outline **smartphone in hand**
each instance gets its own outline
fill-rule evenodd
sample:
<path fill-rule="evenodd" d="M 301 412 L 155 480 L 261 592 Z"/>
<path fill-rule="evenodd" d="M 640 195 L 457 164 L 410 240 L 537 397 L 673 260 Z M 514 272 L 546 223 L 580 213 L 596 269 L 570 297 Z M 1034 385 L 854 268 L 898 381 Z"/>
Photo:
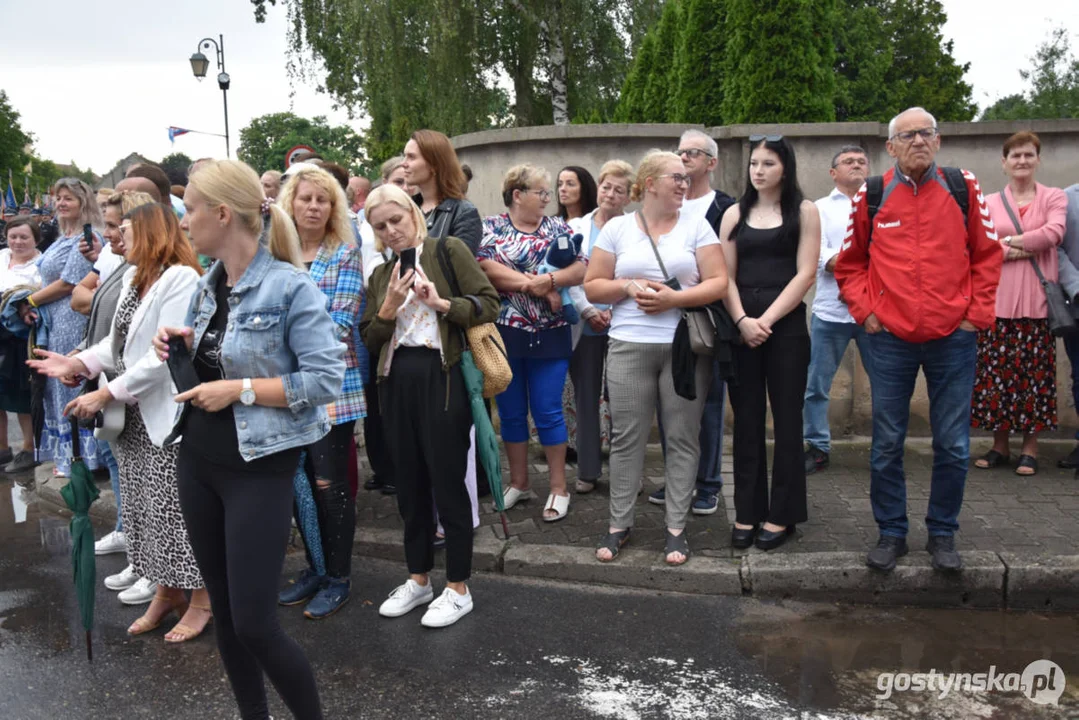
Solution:
<path fill-rule="evenodd" d="M 182 393 L 192 389 L 200 384 L 200 380 L 194 367 L 193 362 L 184 337 L 180 336 L 173 336 L 169 338 L 167 364 L 178 393 Z"/>
<path fill-rule="evenodd" d="M 400 272 L 399 277 L 404 277 L 409 270 L 414 270 L 416 265 L 416 248 L 409 248 L 402 251 L 400 257 Z"/>
<path fill-rule="evenodd" d="M 83 229 L 83 238 L 80 247 L 80 252 L 84 254 L 88 253 L 92 251 L 94 242 L 92 224 L 84 224 Z"/>

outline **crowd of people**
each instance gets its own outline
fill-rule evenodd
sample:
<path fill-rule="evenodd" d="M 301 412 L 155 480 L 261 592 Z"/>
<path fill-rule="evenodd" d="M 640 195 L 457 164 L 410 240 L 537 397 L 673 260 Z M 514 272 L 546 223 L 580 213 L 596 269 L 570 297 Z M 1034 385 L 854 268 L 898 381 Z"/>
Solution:
<path fill-rule="evenodd" d="M 636 164 L 610 158 L 595 177 L 584 167 L 513 166 L 502 178 L 504 212 L 484 218 L 467 198 L 471 173 L 442 132 L 418 130 L 373 183 L 313 154 L 261 175 L 239 161 L 199 159 L 178 187 L 156 165 L 138 164 L 110 193 L 69 178 L 56 183 L 56 237 L 43 240 L 41 218 L 8 218 L 0 261 L 3 357 L 0 400 L 23 427 L 23 448 L 8 448 L 4 419 L 0 460 L 13 473 L 50 458 L 58 476 L 70 472 L 72 416 L 82 419 L 81 455 L 110 473 L 118 507 L 117 525 L 95 545 L 99 554 L 126 552 L 128 566 L 104 582 L 127 605 L 149 604 L 128 633 L 150 634 L 173 612 L 180 617 L 163 639 L 190 642 L 211 622 L 243 718 L 266 717 L 265 673 L 296 717 L 322 717 L 314 675 L 302 649 L 280 629 L 277 606 L 300 606 L 310 619 L 329 618 L 349 600 L 357 489 L 397 496 L 408 577 L 378 608 L 389 619 L 425 606 L 422 625 L 445 628 L 471 612 L 472 543 L 482 497 L 499 485 L 476 460 L 476 430 L 461 364 L 470 328 L 495 323 L 513 379 L 493 400 L 510 472 L 503 494 L 507 509 L 532 498 L 528 453 L 534 435 L 545 453 L 547 495 L 537 517 L 551 524 L 569 516 L 572 495 L 596 491 L 608 446 L 609 524 L 594 557 L 612 563 L 631 537 L 651 426 L 658 416 L 666 483 L 647 500 L 665 506 L 663 562 L 680 566 L 691 559 L 686 519 L 718 510 L 726 393 L 734 410 L 734 548 L 778 549 L 808 520 L 807 475 L 827 470 L 831 448 L 828 409 L 831 384 L 851 339 L 856 343 L 873 392 L 871 502 L 881 535 L 866 564 L 887 573 L 909 549 L 903 449 L 918 371 L 927 379 L 935 461 L 926 521 L 932 565 L 945 573 L 963 567 L 954 541 L 970 457 L 970 427 L 993 431 L 993 447 L 973 464 L 988 469 L 1010 462 L 1010 435 L 1023 437 L 1015 472 L 1026 477 L 1038 472 L 1038 433 L 1057 427 L 1055 346 L 1043 282 L 1061 282 L 1069 298 L 1079 293 L 1079 184 L 1063 191 L 1036 182 L 1041 146 L 1033 132 L 1018 132 L 1002 145 L 1006 190 L 986 197 L 972 173 L 935 164 L 940 138 L 935 118 L 913 107 L 890 121 L 886 148 L 895 165 L 874 176 L 867 150 L 854 144 L 837 148 L 829 169 L 835 190 L 813 203 L 800 191 L 795 147 L 781 135 L 750 135 L 744 190 L 737 199 L 710 186 L 719 151 L 709 134 L 689 129 L 673 152 L 653 150 Z M 305 540 L 307 565 L 283 583 L 281 573 L 293 517 Z M 446 552 L 446 586 L 436 594 L 431 574 L 438 547 Z M 359 478 L 355 433 L 362 429 L 372 474 Z M 775 441 L 769 465 L 765 427 L 770 406 Z M 1079 339 L 1069 334 L 1066 348 L 1079 367 Z M 40 432 L 32 426 L 35 403 L 44 419 Z M 567 482 L 567 462 L 577 466 L 575 486 Z M 1061 465 L 1079 466 L 1079 446 Z"/>

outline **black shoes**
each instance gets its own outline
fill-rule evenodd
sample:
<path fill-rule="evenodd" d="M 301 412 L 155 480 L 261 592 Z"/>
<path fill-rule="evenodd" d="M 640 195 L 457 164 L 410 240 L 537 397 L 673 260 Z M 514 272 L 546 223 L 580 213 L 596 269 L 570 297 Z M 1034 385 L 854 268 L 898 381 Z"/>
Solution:
<path fill-rule="evenodd" d="M 931 554 L 933 569 L 944 572 L 959 572 L 962 568 L 962 560 L 955 548 L 954 536 L 929 536 L 926 549 Z"/>
<path fill-rule="evenodd" d="M 779 547 L 786 542 L 787 539 L 795 533 L 795 525 L 788 525 L 784 530 L 776 531 L 770 531 L 762 528 L 758 533 L 754 543 L 757 548 L 763 551 L 771 550 Z"/>
<path fill-rule="evenodd" d="M 747 549 L 753 545 L 755 536 L 758 531 L 758 525 L 748 529 L 732 527 L 731 540 L 732 547 L 736 549 Z"/>
<path fill-rule="evenodd" d="M 1060 469 L 1074 469 L 1079 468 L 1079 445 L 1078 443 L 1069 454 L 1063 458 L 1060 459 L 1057 464 Z"/>
<path fill-rule="evenodd" d="M 806 476 L 827 468 L 829 464 L 829 454 L 809 444 L 804 454 L 805 468 Z"/>
<path fill-rule="evenodd" d="M 896 537 L 887 535 L 881 535 L 875 548 L 868 553 L 866 561 L 867 566 L 873 569 L 886 572 L 892 571 L 896 565 L 897 558 L 905 556 L 908 552 L 908 548 L 905 538 Z"/>

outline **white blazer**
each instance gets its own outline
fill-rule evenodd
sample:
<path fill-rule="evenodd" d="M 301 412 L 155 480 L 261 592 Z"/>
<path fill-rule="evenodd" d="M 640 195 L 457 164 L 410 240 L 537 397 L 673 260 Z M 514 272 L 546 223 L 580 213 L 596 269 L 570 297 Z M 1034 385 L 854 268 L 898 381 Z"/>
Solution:
<path fill-rule="evenodd" d="M 158 359 L 152 345 L 153 336 L 163 326 L 182 327 L 200 275 L 191 267 L 176 265 L 167 269 L 143 297 L 131 321 L 125 341 L 121 348 L 114 321 L 108 336 L 92 347 L 76 355 L 94 377 L 103 371 L 110 375 L 116 372 L 116 357 L 123 357 L 126 371 L 108 383 L 109 390 L 117 400 L 130 404 L 137 404 L 151 441 L 160 448 L 171 431 L 182 406 L 174 401 L 175 391 L 167 365 Z M 121 303 L 132 284 L 136 268 L 131 266 L 124 272 Z"/>

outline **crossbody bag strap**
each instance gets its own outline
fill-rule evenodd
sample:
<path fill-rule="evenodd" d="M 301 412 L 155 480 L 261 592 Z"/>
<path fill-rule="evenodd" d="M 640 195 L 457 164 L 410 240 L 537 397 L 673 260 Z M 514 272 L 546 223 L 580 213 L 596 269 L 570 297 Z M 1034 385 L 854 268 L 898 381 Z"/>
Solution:
<path fill-rule="evenodd" d="M 640 210 L 636 213 L 640 220 L 645 232 L 649 239 L 649 243 L 654 253 L 660 268 L 664 276 L 665 280 L 670 279 L 664 263 L 658 250 L 657 243 L 653 238 L 643 214 Z"/>
<path fill-rule="evenodd" d="M 1000 199 L 1004 208 L 1013 224 L 1016 230 L 1022 233 L 1022 227 L 1019 218 L 1007 200 L 1005 191 L 1003 189 L 999 194 Z M 1047 285 L 1047 281 L 1043 274 L 1035 257 L 1028 258 L 1035 271 L 1042 286 Z"/>

